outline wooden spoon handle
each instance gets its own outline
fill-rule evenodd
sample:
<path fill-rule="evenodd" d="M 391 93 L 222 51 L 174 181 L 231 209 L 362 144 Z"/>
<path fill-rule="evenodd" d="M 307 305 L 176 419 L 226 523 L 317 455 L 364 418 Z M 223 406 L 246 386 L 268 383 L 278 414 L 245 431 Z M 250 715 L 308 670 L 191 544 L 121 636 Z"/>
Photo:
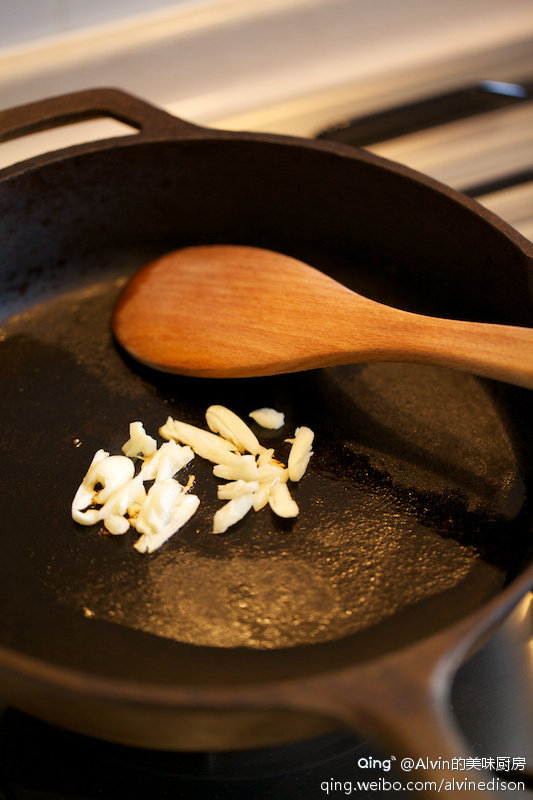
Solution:
<path fill-rule="evenodd" d="M 533 328 L 435 318 L 398 310 L 374 303 L 376 316 L 368 306 L 365 316 L 365 339 L 372 342 L 371 357 L 375 360 L 401 360 L 457 368 L 485 377 L 533 389 Z M 343 326 L 343 334 L 347 351 L 345 362 L 361 360 L 356 349 L 351 349 L 348 331 Z M 352 319 L 350 325 L 353 337 L 361 333 L 358 323 Z"/>
<path fill-rule="evenodd" d="M 422 362 L 428 362 L 465 370 L 484 377 L 503 381 L 533 389 L 533 329 L 503 325 L 459 321 L 404 315 L 405 323 L 410 329 L 409 341 L 413 354 Z"/>

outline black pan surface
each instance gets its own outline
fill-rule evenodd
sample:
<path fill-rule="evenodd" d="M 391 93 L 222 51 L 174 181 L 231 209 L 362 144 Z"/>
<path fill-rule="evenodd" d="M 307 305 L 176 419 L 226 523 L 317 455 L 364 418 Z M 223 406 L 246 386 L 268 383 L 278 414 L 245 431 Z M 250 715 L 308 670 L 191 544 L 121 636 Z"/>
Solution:
<path fill-rule="evenodd" d="M 368 157 L 349 158 L 344 150 L 250 137 L 216 139 L 209 135 L 180 142 L 132 142 L 58 159 L 7 178 L 2 187 L 2 392 L 0 403 L 3 444 L 0 532 L 2 545 L 0 642 L 8 649 L 99 676 L 166 684 L 232 684 L 246 673 L 248 682 L 298 675 L 368 659 L 442 629 L 494 597 L 523 567 L 529 555 L 529 393 L 453 371 L 405 364 L 368 364 L 248 381 L 203 381 L 162 375 L 140 368 L 119 352 L 110 334 L 110 309 L 127 275 L 153 256 L 180 245 L 223 241 L 269 247 L 303 259 L 373 298 L 426 313 L 531 325 L 530 262 L 519 247 L 475 210 Z M 223 537 L 208 533 L 217 503 L 210 466 L 194 462 L 201 509 L 185 529 L 152 556 L 140 556 L 132 547 L 134 536 L 113 537 L 77 526 L 70 518 L 70 503 L 95 451 L 101 447 L 117 453 L 128 436 L 128 422 L 140 419 L 153 436 L 169 414 L 201 426 L 207 405 L 222 402 L 243 415 L 263 404 L 285 411 L 288 425 L 281 432 L 260 434 L 281 456 L 296 425 L 309 425 L 316 433 L 314 458 L 296 494 L 302 513 L 293 523 L 280 522 L 267 511 L 249 517 Z M 272 325 L 284 325 L 272 309 Z"/>

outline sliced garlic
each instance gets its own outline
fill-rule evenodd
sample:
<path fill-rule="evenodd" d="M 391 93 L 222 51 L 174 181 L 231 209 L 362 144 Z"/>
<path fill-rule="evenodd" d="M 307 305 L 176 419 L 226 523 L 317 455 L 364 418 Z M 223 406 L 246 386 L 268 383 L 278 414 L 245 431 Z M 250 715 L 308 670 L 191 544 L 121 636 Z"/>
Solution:
<path fill-rule="evenodd" d="M 130 521 L 125 517 L 117 514 L 118 515 L 110 515 L 103 520 L 104 526 L 109 533 L 113 535 L 123 535 L 130 529 Z"/>
<path fill-rule="evenodd" d="M 141 469 L 140 474 L 145 481 L 152 480 L 159 482 L 169 478 L 173 477 L 191 461 L 194 457 L 194 451 L 187 445 L 179 445 L 175 440 L 171 439 L 161 445 L 157 451 L 148 459 L 144 463 Z"/>
<path fill-rule="evenodd" d="M 257 463 L 260 467 L 266 464 L 278 463 L 274 457 L 274 448 L 263 448 L 258 455 L 257 459 Z"/>
<path fill-rule="evenodd" d="M 256 437 L 248 426 L 239 416 L 229 409 L 221 405 L 211 405 L 206 412 L 206 421 L 211 431 L 234 443 L 241 452 L 245 451 L 254 455 L 259 453 L 263 449 Z"/>
<path fill-rule="evenodd" d="M 292 497 L 286 483 L 280 483 L 279 481 L 271 485 L 268 502 L 273 512 L 279 517 L 288 518 L 296 517 L 299 513 L 299 507 Z"/>
<path fill-rule="evenodd" d="M 232 481 L 238 480 L 249 481 L 253 481 L 258 479 L 258 468 L 255 459 L 253 455 L 244 455 L 236 456 L 229 463 L 221 464 L 216 464 L 213 469 L 213 474 L 217 477 Z"/>
<path fill-rule="evenodd" d="M 100 514 L 106 528 L 110 533 L 123 534 L 129 529 L 130 523 L 124 516 L 133 511 L 133 509 L 143 504 L 146 498 L 146 491 L 142 481 L 138 476 L 126 484 L 115 491 L 113 495 L 107 500 L 100 510 Z"/>
<path fill-rule="evenodd" d="M 199 498 L 195 495 L 185 493 L 182 486 L 171 477 L 152 486 L 149 491 L 145 502 L 138 517 L 135 521 L 135 529 L 142 534 L 133 547 L 141 553 L 151 553 L 160 547 L 188 521 L 196 511 L 199 505 Z"/>
<path fill-rule="evenodd" d="M 131 458 L 138 457 L 142 455 L 145 459 L 155 453 L 157 449 L 157 444 L 156 440 L 147 434 L 142 423 L 139 421 L 130 423 L 129 430 L 130 438 L 121 449 L 124 455 Z"/>
<path fill-rule="evenodd" d="M 217 495 L 219 499 L 229 500 L 249 494 L 255 493 L 259 488 L 259 481 L 250 481 L 238 480 L 218 486 Z"/>
<path fill-rule="evenodd" d="M 287 467 L 275 458 L 273 449 L 263 447 L 243 420 L 224 406 L 214 405 L 207 408 L 206 419 L 210 431 L 168 417 L 159 432 L 167 441 L 158 448 L 155 440 L 147 434 L 141 422 L 132 422 L 129 427 L 130 437 L 122 449 L 124 455 L 111 456 L 104 450 L 97 450 L 72 503 L 72 517 L 77 522 L 87 526 L 102 521 L 111 534 L 123 534 L 132 526 L 141 535 L 134 546 L 140 553 L 150 553 L 157 549 L 188 521 L 198 508 L 200 499 L 189 492 L 195 478 L 191 474 L 185 487 L 173 477 L 197 455 L 215 463 L 212 474 L 229 482 L 217 488 L 218 498 L 228 502 L 214 514 L 213 533 L 222 533 L 244 517 L 252 507 L 257 511 L 269 504 L 278 517 L 295 517 L 300 511 L 291 495 L 286 482 L 301 480 L 312 454 L 313 431 L 305 427 L 296 428 L 294 439 L 285 440 L 292 444 Z M 250 417 L 265 427 L 278 428 L 284 423 L 284 414 L 265 407 L 250 413 Z M 136 477 L 133 459 L 142 457 L 143 462 Z M 147 493 L 144 482 L 154 481 Z"/>
<path fill-rule="evenodd" d="M 258 490 L 254 493 L 253 504 L 254 509 L 256 512 L 262 509 L 268 504 L 270 495 L 271 488 L 280 481 L 286 483 L 288 479 L 288 470 L 284 469 L 274 472 L 267 476 L 263 473 L 262 477 L 260 481 Z"/>
<path fill-rule="evenodd" d="M 215 463 L 223 463 L 229 454 L 235 454 L 238 448 L 231 442 L 218 435 L 189 424 L 168 417 L 167 421 L 159 430 L 160 435 L 166 439 L 173 439 L 191 447 L 194 452 L 199 456 Z"/>
<path fill-rule="evenodd" d="M 84 525 L 92 525 L 102 520 L 105 527 L 111 534 L 123 534 L 130 528 L 130 522 L 124 515 L 135 512 L 139 504 L 143 504 L 146 497 L 146 493 L 142 480 L 138 476 L 117 487 L 100 508 L 83 510 L 73 509 L 72 515 L 74 520 Z"/>
<path fill-rule="evenodd" d="M 296 428 L 294 439 L 287 439 L 292 445 L 288 461 L 289 480 L 298 482 L 304 475 L 311 457 L 313 455 L 312 446 L 314 435 L 313 431 L 307 427 L 303 426 Z"/>
<path fill-rule="evenodd" d="M 249 493 L 233 499 L 232 499 L 223 506 L 215 513 L 213 523 L 213 533 L 217 534 L 223 533 L 230 527 L 243 518 L 250 510 L 253 504 L 253 495 Z"/>
<path fill-rule="evenodd" d="M 257 479 L 261 482 L 272 482 L 276 480 L 286 483 L 289 477 L 289 470 L 278 464 L 272 463 L 258 467 L 257 472 Z"/>
<path fill-rule="evenodd" d="M 273 483 L 261 483 L 256 491 L 253 496 L 253 506 L 255 513 L 261 510 L 269 503 L 270 490 Z"/>
<path fill-rule="evenodd" d="M 159 483 L 153 484 L 147 494 L 146 499 L 134 524 L 136 530 L 140 533 L 146 533 L 151 535 L 160 531 L 162 527 L 168 524 L 172 510 L 182 497 L 183 493 L 183 487 L 175 480 L 170 478 Z"/>
<path fill-rule="evenodd" d="M 285 423 L 285 417 L 283 413 L 277 411 L 273 408 L 263 407 L 250 412 L 249 416 L 258 424 L 262 427 L 268 429 L 280 429 Z"/>
<path fill-rule="evenodd" d="M 85 476 L 75 495 L 72 504 L 72 513 L 81 511 L 94 504 L 103 504 L 115 490 L 133 478 L 135 468 L 133 462 L 127 457 L 117 455 L 113 456 L 101 449 L 96 452 Z M 94 487 L 101 485 L 99 491 Z"/>
<path fill-rule="evenodd" d="M 95 475 L 97 483 L 102 484 L 102 489 L 95 493 L 94 502 L 98 504 L 105 504 L 114 493 L 132 479 L 134 475 L 135 469 L 133 462 L 128 457 L 117 455 L 110 455 L 108 458 L 98 464 Z"/>
<path fill-rule="evenodd" d="M 97 474 L 97 465 L 105 459 L 109 458 L 110 454 L 103 449 L 99 449 L 95 454 L 83 479 L 74 497 L 71 508 L 73 513 L 86 508 L 92 504 L 96 492 L 94 488 L 95 484 L 99 481 Z"/>
<path fill-rule="evenodd" d="M 89 508 L 85 510 L 79 508 L 75 508 L 73 504 L 72 511 L 72 519 L 79 524 L 86 526 L 90 526 L 95 524 L 100 521 L 100 509 L 93 509 Z"/>

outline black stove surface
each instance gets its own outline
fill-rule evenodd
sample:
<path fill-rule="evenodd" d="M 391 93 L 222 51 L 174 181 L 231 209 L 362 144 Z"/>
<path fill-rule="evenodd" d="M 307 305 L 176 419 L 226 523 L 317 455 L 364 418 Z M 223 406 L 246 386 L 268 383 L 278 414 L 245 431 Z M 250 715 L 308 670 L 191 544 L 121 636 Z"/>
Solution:
<path fill-rule="evenodd" d="M 146 797 L 156 800 L 167 798 L 189 800 L 242 800 L 246 798 L 308 800 L 326 796 L 321 784 L 335 779 L 346 786 L 358 776 L 362 780 L 376 778 L 375 771 L 357 769 L 357 760 L 376 755 L 369 745 L 344 732 L 267 750 L 231 753 L 171 753 L 140 750 L 103 742 L 56 728 L 10 709 L 4 713 L 0 726 L 0 797 L 5 800 L 86 800 Z M 364 790 L 358 797 L 366 798 Z"/>

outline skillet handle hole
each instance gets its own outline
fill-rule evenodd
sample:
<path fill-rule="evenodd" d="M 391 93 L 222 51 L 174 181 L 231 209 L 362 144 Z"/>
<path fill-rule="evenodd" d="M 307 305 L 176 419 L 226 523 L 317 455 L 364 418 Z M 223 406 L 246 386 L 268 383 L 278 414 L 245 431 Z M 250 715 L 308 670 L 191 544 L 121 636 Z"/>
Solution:
<path fill-rule="evenodd" d="M 0 144 L 0 170 L 19 162 L 47 153 L 73 146 L 106 139 L 138 134 L 138 128 L 103 115 L 99 118 L 69 123 L 60 127 L 26 134 L 12 140 Z"/>

